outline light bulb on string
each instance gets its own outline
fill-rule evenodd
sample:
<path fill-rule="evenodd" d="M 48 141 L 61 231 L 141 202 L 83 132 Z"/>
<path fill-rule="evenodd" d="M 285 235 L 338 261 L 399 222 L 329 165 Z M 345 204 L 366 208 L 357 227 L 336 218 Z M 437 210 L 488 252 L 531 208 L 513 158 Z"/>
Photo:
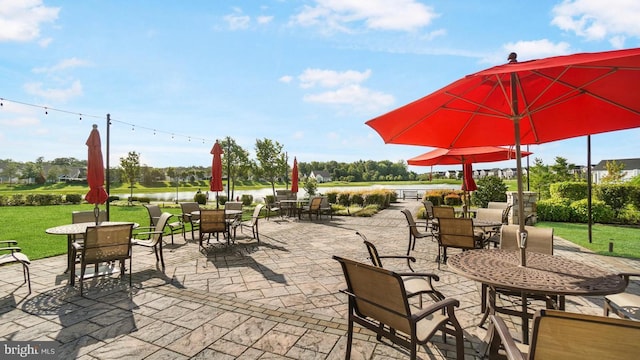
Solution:
<path fill-rule="evenodd" d="M 156 135 L 156 131 L 154 128 L 153 133 L 154 137 Z"/>
<path fill-rule="evenodd" d="M 45 115 L 48 115 L 48 108 L 46 107 L 44 107 L 45 111 Z"/>
<path fill-rule="evenodd" d="M 171 135 L 171 139 L 174 140 L 174 135 L 173 132 Z"/>
<path fill-rule="evenodd" d="M 135 131 L 135 128 L 132 124 L 132 129 L 130 130 Z"/>
<path fill-rule="evenodd" d="M 80 112 L 79 117 L 79 121 L 82 121 L 82 115 Z"/>
<path fill-rule="evenodd" d="M 191 142 L 191 138 L 189 135 L 188 140 L 190 142 Z"/>

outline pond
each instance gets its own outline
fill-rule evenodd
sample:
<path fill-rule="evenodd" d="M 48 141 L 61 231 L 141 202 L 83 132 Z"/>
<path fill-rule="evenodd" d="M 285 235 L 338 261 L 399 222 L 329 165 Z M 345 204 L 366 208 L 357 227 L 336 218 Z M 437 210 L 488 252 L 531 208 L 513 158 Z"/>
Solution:
<path fill-rule="evenodd" d="M 423 184 L 401 185 L 383 185 L 377 184 L 368 186 L 352 186 L 318 187 L 318 193 L 322 194 L 334 191 L 340 192 L 342 191 L 388 189 L 395 190 L 400 196 L 403 190 L 417 190 L 420 194 L 428 190 L 447 189 L 459 189 L 461 185 L 451 184 Z M 165 192 L 138 194 L 134 192 L 134 197 L 146 197 L 154 201 L 176 202 L 176 196 L 178 201 L 193 201 L 196 191 L 174 191 L 172 192 Z M 245 194 L 252 195 L 255 202 L 263 202 L 266 195 L 272 194 L 272 190 L 269 186 L 265 188 L 250 190 L 236 190 L 233 195 L 238 198 Z M 298 198 L 304 198 L 307 194 L 302 188 L 298 193 Z M 208 193 L 209 199 L 215 201 L 215 193 Z M 220 196 L 227 195 L 226 190 L 219 193 Z"/>

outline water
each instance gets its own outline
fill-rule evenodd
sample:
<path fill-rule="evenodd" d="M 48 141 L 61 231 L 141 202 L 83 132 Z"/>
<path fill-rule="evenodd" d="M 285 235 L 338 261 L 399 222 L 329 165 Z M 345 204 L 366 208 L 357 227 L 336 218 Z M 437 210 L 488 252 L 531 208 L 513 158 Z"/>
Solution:
<path fill-rule="evenodd" d="M 346 191 L 389 189 L 394 190 L 400 194 L 402 190 L 417 190 L 422 193 L 428 190 L 447 189 L 459 189 L 460 185 L 450 184 L 428 184 L 398 185 L 385 185 L 377 184 L 368 186 L 348 186 L 326 187 L 319 187 L 317 192 L 322 194 L 335 191 L 339 192 Z M 253 190 L 237 190 L 233 193 L 236 197 L 240 197 L 244 194 L 252 195 L 255 202 L 264 202 L 265 196 L 272 194 L 272 189 L 269 187 Z M 164 192 L 139 194 L 134 192 L 134 196 L 139 197 L 147 197 L 154 201 L 161 201 L 172 202 L 176 201 L 176 191 Z M 196 191 L 178 191 L 177 201 L 193 201 Z M 298 198 L 304 198 L 307 194 L 302 188 L 298 193 Z M 209 193 L 209 200 L 215 200 L 215 193 Z M 220 196 L 226 196 L 227 191 L 219 192 Z M 282 189 L 281 187 L 276 189 Z"/>

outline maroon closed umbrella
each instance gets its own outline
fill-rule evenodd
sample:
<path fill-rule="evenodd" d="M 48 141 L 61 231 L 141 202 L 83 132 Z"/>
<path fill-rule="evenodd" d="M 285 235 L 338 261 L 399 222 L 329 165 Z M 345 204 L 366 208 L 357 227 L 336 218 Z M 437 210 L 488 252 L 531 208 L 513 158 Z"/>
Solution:
<path fill-rule="evenodd" d="M 297 193 L 298 191 L 298 181 L 299 183 L 298 174 L 298 169 L 297 160 L 295 156 L 294 159 L 292 171 L 292 179 L 291 192 L 293 193 Z"/>
<path fill-rule="evenodd" d="M 85 199 L 89 204 L 95 204 L 94 213 L 96 220 L 96 224 L 98 224 L 99 214 L 99 209 L 98 204 L 104 204 L 108 198 L 108 195 L 104 188 L 104 179 L 105 181 L 103 159 L 101 145 L 100 135 L 96 124 L 93 124 L 93 128 L 86 142 L 88 149 L 87 172 L 87 180 L 89 187 L 89 192 L 86 194 Z"/>
<path fill-rule="evenodd" d="M 222 164 L 221 155 L 224 153 L 218 141 L 216 141 L 210 153 L 213 155 L 212 164 L 212 172 L 210 184 L 210 191 L 216 192 L 216 207 L 219 207 L 218 200 L 218 192 L 223 190 L 222 177 Z"/>

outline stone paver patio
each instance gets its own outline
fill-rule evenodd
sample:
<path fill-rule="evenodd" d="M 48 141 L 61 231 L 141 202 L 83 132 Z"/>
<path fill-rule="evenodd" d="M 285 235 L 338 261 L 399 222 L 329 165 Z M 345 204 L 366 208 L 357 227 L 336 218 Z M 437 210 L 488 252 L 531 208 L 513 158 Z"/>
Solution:
<path fill-rule="evenodd" d="M 33 292 L 27 298 L 20 265 L 0 268 L 0 340 L 5 341 L 57 341 L 59 359 L 344 359 L 346 339 L 346 297 L 337 291 L 345 286 L 339 263 L 330 258 L 335 255 L 368 262 L 366 249 L 356 231 L 363 232 L 382 254 L 402 254 L 406 251 L 408 231 L 404 217 L 399 210 L 406 207 L 416 211 L 422 204 L 416 201 L 402 201 L 370 218 L 336 217 L 319 221 L 273 218 L 260 220 L 260 246 L 236 245 L 231 252 L 219 248 L 205 256 L 187 232 L 187 242 L 178 234 L 173 245 L 165 245 L 166 270 L 162 272 L 156 268 L 155 258 L 148 248 L 133 247 L 133 288 L 129 290 L 128 281 L 112 278 L 86 282 L 85 297 L 80 297 L 78 283 L 75 288 L 67 287 L 68 276 L 62 272 L 66 265 L 66 255 L 34 261 L 31 266 Z M 418 243 L 413 254 L 418 260 L 414 267 L 415 271 L 434 272 L 441 277 L 436 287 L 448 297 L 457 298 L 462 304 L 455 312 L 465 331 L 465 358 L 475 359 L 486 331 L 476 325 L 481 317 L 479 285 L 448 270 L 445 264 L 439 271 L 434 261 L 438 244 L 428 239 Z M 555 254 L 598 266 L 613 272 L 640 271 L 640 261 L 595 255 L 562 239 L 555 238 Z M 396 346 L 377 342 L 373 333 L 360 329 L 355 338 L 352 359 L 408 359 L 408 352 Z M 421 359 L 455 359 L 454 339 L 444 343 L 441 336 L 435 336 L 433 342 L 418 350 Z M 603 297 L 566 297 L 567 311 L 602 315 Z M 638 281 L 631 283 L 627 291 L 640 293 Z M 517 319 L 508 319 L 514 333 L 520 328 Z M 401 265 L 387 262 L 387 268 L 405 269 Z M 250 237 L 245 229 L 245 234 L 238 233 L 238 239 Z"/>

